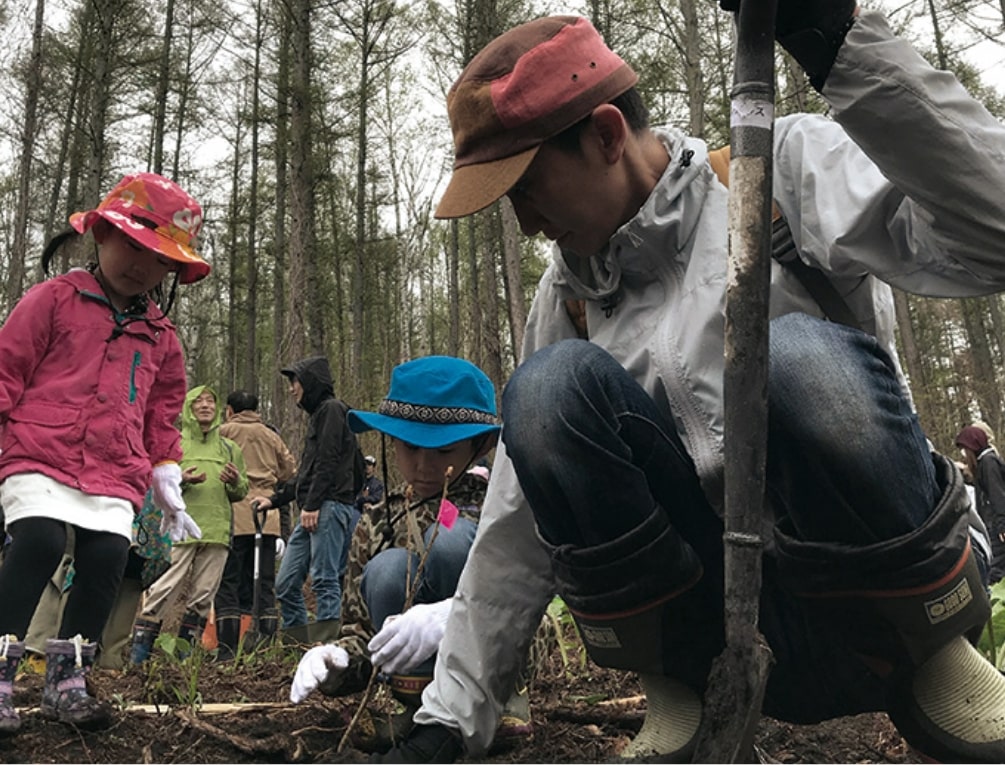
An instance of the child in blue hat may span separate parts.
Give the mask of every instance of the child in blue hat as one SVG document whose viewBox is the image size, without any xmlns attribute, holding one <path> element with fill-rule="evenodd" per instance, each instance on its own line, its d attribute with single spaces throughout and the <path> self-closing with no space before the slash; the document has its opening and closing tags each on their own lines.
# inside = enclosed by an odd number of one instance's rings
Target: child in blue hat
<svg viewBox="0 0 1005 765">
<path fill-rule="evenodd" d="M 487 485 L 483 479 L 467 472 L 495 447 L 500 429 L 493 383 L 477 366 L 460 358 L 431 355 L 401 364 L 392 371 L 389 391 L 375 412 L 350 410 L 347 419 L 354 433 L 376 430 L 389 437 L 398 469 L 410 491 L 391 492 L 383 513 L 377 518 L 362 516 L 352 539 L 343 600 L 343 621 L 338 641 L 310 649 L 300 662 L 291 689 L 291 701 L 298 703 L 317 687 L 328 695 L 346 695 L 364 689 L 374 664 L 389 676 L 393 695 L 408 708 L 401 719 L 408 722 L 421 701 L 421 691 L 432 678 L 435 657 L 459 577 L 474 538 L 478 516 Z M 446 498 L 459 509 L 459 518 L 450 526 L 436 523 L 446 484 Z M 417 586 L 413 584 L 421 555 L 429 547 Z M 414 589 L 413 605 L 403 614 L 409 589 Z M 529 708 L 522 725 L 529 731 Z"/>
</svg>

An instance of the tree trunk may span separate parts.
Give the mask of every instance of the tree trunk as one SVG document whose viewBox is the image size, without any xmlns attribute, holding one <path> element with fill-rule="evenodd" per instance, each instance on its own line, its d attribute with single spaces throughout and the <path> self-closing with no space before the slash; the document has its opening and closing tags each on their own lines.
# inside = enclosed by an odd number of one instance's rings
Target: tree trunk
<svg viewBox="0 0 1005 765">
<path fill-rule="evenodd" d="M 175 0 L 167 0 L 165 7 L 165 20 L 162 45 L 154 105 L 154 117 L 152 146 L 153 152 L 152 171 L 159 174 L 163 173 L 164 140 L 166 127 L 166 115 L 167 103 L 170 85 L 170 65 L 171 61 Z"/>
<path fill-rule="evenodd" d="M 233 389 L 239 374 L 240 359 L 242 355 L 237 340 L 237 330 L 243 318 L 239 309 L 239 284 L 238 227 L 241 191 L 241 181 L 240 174 L 242 159 L 242 118 L 243 104 L 239 101 L 235 109 L 235 133 L 233 141 L 234 148 L 231 172 L 231 188 L 226 242 L 228 285 L 228 320 L 226 370 L 226 388 Z"/>
<path fill-rule="evenodd" d="M 317 249 L 315 225 L 315 204 L 311 77 L 312 57 L 310 0 L 292 0 L 289 5 L 292 24 L 292 66 L 290 88 L 290 133 L 291 141 L 290 164 L 290 295 L 289 308 L 291 349 L 303 349 L 307 344 L 312 354 L 325 354 L 327 346 L 321 312 L 317 273 Z"/>
<path fill-rule="evenodd" d="M 507 302 L 512 351 L 512 362 L 514 366 L 519 364 L 522 352 L 527 313 L 523 292 L 521 265 L 520 234 L 519 222 L 508 196 L 501 200 L 503 267 L 504 289 Z"/>
<path fill-rule="evenodd" d="M 258 369 L 260 357 L 257 335 L 258 315 L 258 244 L 259 154 L 261 111 L 260 95 L 262 74 L 261 69 L 261 55 L 264 42 L 262 1 L 258 0 L 255 7 L 255 44 L 251 101 L 251 175 L 249 188 L 247 250 L 247 272 L 246 335 L 246 349 L 243 373 L 240 377 L 246 390 L 256 393 L 258 388 Z"/>
<path fill-rule="evenodd" d="M 449 230 L 449 245 L 447 249 L 448 289 L 447 299 L 448 303 L 448 315 L 449 319 L 447 353 L 456 356 L 460 354 L 460 299 L 459 276 L 459 229 L 457 219 L 451 219 Z"/>
<path fill-rule="evenodd" d="M 904 360 L 906 367 L 905 371 L 911 383 L 911 390 L 915 400 L 915 406 L 920 415 L 929 413 L 931 405 L 927 398 L 927 389 L 925 383 L 925 375 L 921 354 L 916 343 L 909 305 L 906 293 L 897 289 L 893 289 L 894 297 L 896 321 L 901 343 L 901 355 Z"/>
<path fill-rule="evenodd" d="M 32 184 L 32 168 L 37 129 L 39 99 L 42 81 L 42 50 L 45 7 L 44 0 L 36 0 L 35 17 L 32 35 L 32 47 L 29 65 L 26 74 L 24 126 L 21 138 L 21 151 L 18 169 L 18 186 L 12 250 L 10 257 L 6 289 L 7 305 L 13 305 L 22 292 L 24 280 L 29 216 L 30 189 Z"/>
</svg>

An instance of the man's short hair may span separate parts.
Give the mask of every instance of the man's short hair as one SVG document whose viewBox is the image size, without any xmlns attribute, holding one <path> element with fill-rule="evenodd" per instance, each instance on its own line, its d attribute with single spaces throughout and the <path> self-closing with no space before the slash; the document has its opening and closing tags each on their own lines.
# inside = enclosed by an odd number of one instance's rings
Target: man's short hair
<svg viewBox="0 0 1005 765">
<path fill-rule="evenodd" d="M 649 112 L 638 89 L 634 86 L 609 102 L 620 110 L 631 131 L 637 134 L 649 127 Z M 592 118 L 592 113 L 547 141 L 563 151 L 577 153 L 581 150 L 580 137 L 583 130 L 590 122 Z"/>
<path fill-rule="evenodd" d="M 235 414 L 246 410 L 257 411 L 259 404 L 259 399 L 257 395 L 244 390 L 235 390 L 229 394 L 226 403 Z"/>
</svg>

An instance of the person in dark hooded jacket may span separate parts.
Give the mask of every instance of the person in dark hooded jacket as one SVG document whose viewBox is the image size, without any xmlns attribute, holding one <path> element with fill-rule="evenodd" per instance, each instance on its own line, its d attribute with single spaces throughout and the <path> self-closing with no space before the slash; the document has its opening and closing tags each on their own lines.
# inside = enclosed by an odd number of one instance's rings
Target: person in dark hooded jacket
<svg viewBox="0 0 1005 765">
<path fill-rule="evenodd" d="M 967 465 L 974 480 L 976 505 L 978 512 L 990 535 L 992 559 L 987 584 L 993 584 L 1005 577 L 1005 465 L 991 445 L 986 431 L 977 425 L 971 425 L 962 429 L 954 441 L 963 452 Z"/>
<path fill-rule="evenodd" d="M 309 572 L 317 606 L 316 625 L 310 634 L 310 641 L 336 637 L 341 613 L 341 580 L 340 561 L 349 537 L 357 489 L 354 466 L 358 444 L 346 421 L 347 405 L 335 397 L 330 367 L 326 357 L 314 356 L 300 361 L 280 372 L 289 379 L 291 395 L 310 417 L 298 473 L 269 498 L 254 500 L 258 508 L 278 507 L 296 498 L 301 515 L 291 534 L 275 585 L 285 631 L 307 624 L 307 613 L 303 595 L 303 585 Z"/>
</svg>

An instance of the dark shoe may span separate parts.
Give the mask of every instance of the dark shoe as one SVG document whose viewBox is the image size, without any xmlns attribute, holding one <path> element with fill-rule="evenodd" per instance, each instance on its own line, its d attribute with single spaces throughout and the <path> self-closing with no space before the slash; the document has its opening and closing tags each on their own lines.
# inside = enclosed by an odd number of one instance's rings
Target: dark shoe
<svg viewBox="0 0 1005 765">
<path fill-rule="evenodd" d="M 192 611 L 188 611 L 184 615 L 177 635 L 180 640 L 187 642 L 178 646 L 177 654 L 179 659 L 183 659 L 187 657 L 196 646 L 200 644 L 203 630 L 207 622 L 206 618 L 201 617 L 196 613 Z"/>
<path fill-rule="evenodd" d="M 965 638 L 959 637 L 945 646 L 915 672 L 913 679 L 906 683 L 893 694 L 889 715 L 907 742 L 921 754 L 938 762 L 1005 762 L 1005 679 Z"/>
<path fill-rule="evenodd" d="M 138 618 L 135 623 L 133 629 L 132 647 L 130 653 L 130 662 L 135 665 L 141 664 L 148 659 L 152 651 L 155 640 L 160 631 L 160 622 L 148 619 Z"/>
<path fill-rule="evenodd" d="M 328 619 L 311 623 L 309 629 L 310 639 L 312 643 L 327 643 L 336 641 L 340 635 L 341 619 Z"/>
<path fill-rule="evenodd" d="M 107 726 L 111 719 L 111 710 L 108 705 L 89 695 L 86 688 L 85 677 L 94 663 L 96 644 L 85 641 L 79 634 L 70 640 L 48 639 L 46 645 L 46 679 L 40 711 L 43 717 L 89 729 L 95 729 Z"/>
<path fill-rule="evenodd" d="M 259 633 L 261 637 L 267 641 L 273 640 L 277 634 L 279 619 L 278 615 L 272 613 L 262 615 L 259 620 Z"/>
<path fill-rule="evenodd" d="M 235 616 L 222 616 L 217 618 L 215 623 L 217 636 L 218 646 L 216 657 L 218 661 L 231 661 L 236 656 L 240 632 L 240 615 Z"/>
<path fill-rule="evenodd" d="M 369 708 L 361 715 L 353 735 L 352 746 L 364 752 L 386 752 L 398 744 L 404 741 L 413 725 L 413 716 L 417 707 L 403 706 L 402 711 L 392 712 L 383 712 Z"/>
<path fill-rule="evenodd" d="M 16 640 L 14 635 L 0 636 L 0 735 L 9 735 L 19 730 L 21 722 L 13 701 L 13 685 L 18 667 L 25 650 L 24 642 Z"/>
<path fill-rule="evenodd" d="M 459 734 L 453 730 L 441 725 L 414 725 L 404 740 L 385 753 L 372 755 L 369 761 L 373 763 L 453 763 L 462 755 L 463 747 Z"/>
<path fill-rule="evenodd" d="M 306 623 L 298 625 L 285 627 L 279 632 L 279 639 L 284 645 L 297 646 L 308 648 L 312 645 L 310 631 L 310 623 Z"/>
</svg>

